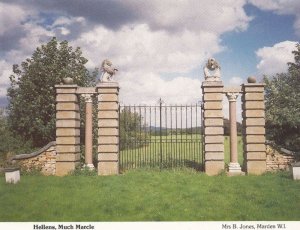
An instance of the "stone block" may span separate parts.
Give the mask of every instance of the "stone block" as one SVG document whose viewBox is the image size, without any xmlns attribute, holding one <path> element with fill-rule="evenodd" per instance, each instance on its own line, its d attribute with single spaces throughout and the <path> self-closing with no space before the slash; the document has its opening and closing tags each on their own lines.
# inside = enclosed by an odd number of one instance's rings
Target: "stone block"
<svg viewBox="0 0 300 230">
<path fill-rule="evenodd" d="M 99 144 L 98 147 L 98 153 L 118 153 L 119 151 L 119 146 L 116 144 Z"/>
<path fill-rule="evenodd" d="M 204 81 L 203 80 L 202 85 L 201 87 L 203 88 L 208 87 L 215 88 L 215 87 L 219 88 L 223 88 L 224 86 L 223 87 L 223 82 L 221 81 Z"/>
<path fill-rule="evenodd" d="M 119 159 L 118 154 L 116 153 L 100 153 L 102 154 L 98 154 L 98 161 L 102 162 L 105 161 L 118 161 Z"/>
<path fill-rule="evenodd" d="M 5 172 L 5 177 L 6 183 L 16 184 L 17 183 L 20 181 L 20 170 L 18 169 L 6 169 Z"/>
<path fill-rule="evenodd" d="M 205 155 L 205 160 L 222 160 L 223 162 L 224 158 L 224 152 L 206 152 Z"/>
<path fill-rule="evenodd" d="M 77 102 L 78 100 L 78 98 L 76 94 L 57 94 L 56 97 L 56 101 L 59 102 Z"/>
<path fill-rule="evenodd" d="M 57 95 L 58 94 L 76 94 L 77 89 L 77 85 L 72 85 L 69 87 L 64 87 L 67 85 L 55 85 Z"/>
<path fill-rule="evenodd" d="M 96 93 L 96 88 L 94 87 L 78 87 L 76 91 L 76 94 L 96 94 L 97 92 Z"/>
<path fill-rule="evenodd" d="M 244 139 L 245 144 L 258 143 L 262 143 L 264 144 L 266 140 L 265 137 L 265 135 L 246 135 Z"/>
<path fill-rule="evenodd" d="M 223 135 L 210 136 L 206 135 L 204 138 L 204 142 L 207 144 L 212 143 L 222 143 L 222 144 L 224 143 L 224 139 Z"/>
<path fill-rule="evenodd" d="M 223 118 L 208 118 L 204 119 L 204 125 L 205 127 L 212 126 L 222 126 L 222 128 L 224 124 L 223 122 Z"/>
<path fill-rule="evenodd" d="M 222 161 L 205 161 L 205 173 L 210 176 L 212 176 L 220 174 L 225 168 L 224 162 Z"/>
<path fill-rule="evenodd" d="M 266 84 L 250 84 L 252 85 L 247 84 L 247 86 L 245 83 L 243 89 L 245 93 L 252 92 L 264 92 L 264 85 Z"/>
<path fill-rule="evenodd" d="M 223 135 L 224 133 L 224 128 L 222 127 L 205 127 L 204 130 L 204 134 L 207 135 Z"/>
<path fill-rule="evenodd" d="M 266 151 L 266 147 L 265 144 L 248 144 L 244 145 L 247 147 L 245 149 L 247 152 L 252 151 L 258 152 L 261 151 L 265 152 Z"/>
<path fill-rule="evenodd" d="M 59 128 L 79 128 L 80 126 L 80 121 L 78 120 L 56 120 L 56 127 Z"/>
<path fill-rule="evenodd" d="M 223 118 L 223 111 L 221 110 L 205 110 L 204 113 L 204 118 Z"/>
<path fill-rule="evenodd" d="M 245 93 L 244 96 L 244 100 L 249 101 L 264 101 L 264 96 L 263 92 L 259 93 Z"/>
<path fill-rule="evenodd" d="M 214 110 L 218 109 L 222 110 L 222 106 L 223 106 L 221 101 L 219 102 L 220 101 L 215 102 L 217 101 L 208 101 L 204 103 L 204 108 L 205 110 L 209 109 L 213 109 Z"/>
<path fill-rule="evenodd" d="M 118 111 L 99 111 L 98 114 L 98 119 L 105 119 L 109 118 L 113 119 L 117 119 L 119 118 L 119 114 Z"/>
<path fill-rule="evenodd" d="M 102 136 L 117 136 L 119 135 L 119 131 L 118 127 L 114 128 L 110 127 L 111 128 L 106 128 L 100 127 L 102 128 L 98 128 L 98 133 L 99 137 Z"/>
<path fill-rule="evenodd" d="M 265 126 L 265 118 L 248 118 L 244 119 L 243 123 L 245 124 L 243 125 L 250 126 Z"/>
<path fill-rule="evenodd" d="M 56 110 L 59 111 L 79 111 L 79 105 L 77 103 L 69 102 L 60 102 L 56 104 Z"/>
<path fill-rule="evenodd" d="M 223 93 L 225 94 L 226 93 L 240 93 L 238 94 L 242 93 L 242 89 L 241 86 L 238 86 L 234 87 L 224 87 Z"/>
<path fill-rule="evenodd" d="M 98 103 L 98 109 L 99 111 L 110 110 L 118 111 L 119 107 L 118 102 L 102 102 Z"/>
<path fill-rule="evenodd" d="M 80 136 L 80 129 L 78 128 L 57 128 L 56 131 L 56 136 L 60 137 L 61 136 Z"/>
<path fill-rule="evenodd" d="M 61 154 L 58 154 L 56 158 L 56 162 L 61 162 L 59 161 L 65 162 L 69 162 L 80 161 L 80 153 L 65 153 Z"/>
<path fill-rule="evenodd" d="M 214 144 L 216 143 L 208 144 L 206 143 L 204 147 L 206 153 L 207 151 L 212 152 L 224 152 L 224 146 L 223 142 L 222 144 Z"/>
<path fill-rule="evenodd" d="M 265 172 L 266 172 L 266 163 L 263 159 L 263 161 L 257 161 L 259 160 L 255 161 L 250 160 L 246 161 L 246 170 L 247 174 L 261 175 L 262 174 Z"/>
<path fill-rule="evenodd" d="M 56 149 L 57 153 L 69 153 L 80 152 L 80 146 L 79 144 L 77 145 L 56 145 Z"/>
<path fill-rule="evenodd" d="M 248 102 L 244 102 L 243 107 L 245 109 L 264 109 L 265 107 L 264 101 L 246 101 Z"/>
<path fill-rule="evenodd" d="M 265 128 L 261 126 L 258 127 L 252 126 L 248 127 L 246 127 L 245 132 L 246 135 L 260 134 L 264 135 L 265 133 Z"/>
<path fill-rule="evenodd" d="M 117 102 L 118 100 L 118 94 L 114 93 L 109 93 L 111 94 L 104 94 L 98 95 L 98 101 L 105 102 Z"/>
<path fill-rule="evenodd" d="M 98 162 L 98 175 L 115 175 L 119 174 L 119 166 L 118 162 Z"/>
<path fill-rule="evenodd" d="M 79 120 L 80 118 L 80 113 L 76 111 L 57 111 L 56 115 L 56 119 L 74 119 Z"/>
<path fill-rule="evenodd" d="M 119 137 L 117 136 L 99 136 L 98 139 L 98 144 L 118 144 L 119 142 Z"/>
<path fill-rule="evenodd" d="M 98 126 L 99 128 L 104 127 L 104 128 L 107 127 L 119 127 L 119 123 L 118 119 L 102 119 L 98 120 Z"/>
<path fill-rule="evenodd" d="M 59 176 L 63 176 L 67 175 L 73 171 L 80 163 L 81 162 L 56 162 L 56 175 Z"/>
<path fill-rule="evenodd" d="M 242 115 L 243 115 L 243 117 L 247 118 L 249 117 L 256 118 L 256 117 L 260 118 L 264 118 L 265 116 L 265 111 L 263 110 L 259 110 L 256 109 L 252 110 L 248 110 L 244 111 Z"/>
<path fill-rule="evenodd" d="M 80 137 L 57 137 L 56 140 L 56 144 L 59 145 L 71 145 L 75 144 L 75 145 L 80 143 Z"/>
<path fill-rule="evenodd" d="M 222 101 L 223 97 L 222 93 L 205 93 L 203 96 L 203 100 L 204 102 L 209 101 Z"/>
<path fill-rule="evenodd" d="M 217 93 L 223 93 L 223 87 L 219 87 L 220 86 L 216 87 L 203 87 L 202 90 L 203 93 L 212 93 L 210 92 Z"/>
<path fill-rule="evenodd" d="M 257 160 L 261 161 L 262 160 L 266 160 L 266 152 L 247 152 L 246 155 L 246 160 Z"/>
</svg>

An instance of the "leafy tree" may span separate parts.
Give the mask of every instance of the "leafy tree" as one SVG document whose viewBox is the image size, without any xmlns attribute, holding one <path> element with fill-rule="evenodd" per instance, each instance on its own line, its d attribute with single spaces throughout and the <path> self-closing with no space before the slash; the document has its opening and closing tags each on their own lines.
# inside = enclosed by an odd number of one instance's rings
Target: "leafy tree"
<svg viewBox="0 0 300 230">
<path fill-rule="evenodd" d="M 264 77 L 264 81 L 266 85 L 265 97 L 266 101 L 266 127 L 268 138 L 272 139 L 278 144 L 286 146 L 289 149 L 299 151 L 300 149 L 300 44 L 296 45 L 297 50 L 293 51 L 295 62 L 291 63 L 288 63 L 289 68 L 287 73 L 276 74 L 273 78 Z"/>
<path fill-rule="evenodd" d="M 4 167 L 6 163 L 7 158 L 11 156 L 14 152 L 23 153 L 29 153 L 33 150 L 31 147 L 31 142 L 24 142 L 21 137 L 17 136 L 19 135 L 14 135 L 9 129 L 7 122 L 7 117 L 4 109 L 0 108 L 0 167 Z"/>
<path fill-rule="evenodd" d="M 142 124 L 141 116 L 138 113 L 130 111 L 130 109 L 124 108 L 120 113 L 120 149 L 123 150 L 127 148 L 138 148 L 148 144 L 149 136 L 149 135 L 146 130 L 145 124 Z"/>
<path fill-rule="evenodd" d="M 80 48 L 73 49 L 66 41 L 58 42 L 56 38 L 52 38 L 47 44 L 42 45 L 35 50 L 31 58 L 27 58 L 20 66 L 16 64 L 13 67 L 13 74 L 10 78 L 11 84 L 8 90 L 9 106 L 9 115 L 8 120 L 10 128 L 13 133 L 20 135 L 27 140 L 32 140 L 34 146 L 42 146 L 55 139 L 55 85 L 61 83 L 64 77 L 69 77 L 73 78 L 75 84 L 82 86 L 88 86 L 94 83 L 96 71 L 91 75 L 85 66 L 87 59 L 83 57 Z"/>
</svg>

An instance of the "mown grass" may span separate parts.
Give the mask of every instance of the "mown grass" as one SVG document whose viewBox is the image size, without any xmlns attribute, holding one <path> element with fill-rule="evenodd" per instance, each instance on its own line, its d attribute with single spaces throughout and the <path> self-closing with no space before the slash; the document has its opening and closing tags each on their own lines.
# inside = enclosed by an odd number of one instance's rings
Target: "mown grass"
<svg viewBox="0 0 300 230">
<path fill-rule="evenodd" d="M 181 166 L 193 168 L 197 170 L 201 170 L 203 149 L 201 135 L 197 134 L 183 134 L 181 135 L 171 135 L 161 136 L 162 142 L 160 146 L 160 136 L 150 136 L 148 143 L 138 148 L 133 148 L 129 145 L 124 149 L 120 151 L 120 155 L 121 169 L 124 170 L 133 168 L 150 167 L 159 167 L 160 164 L 166 168 L 176 167 Z M 230 137 L 225 135 L 224 142 L 224 161 L 227 165 L 230 161 Z M 238 135 L 238 158 L 240 165 L 243 165 L 243 148 L 242 137 Z"/>
<path fill-rule="evenodd" d="M 123 175 L 102 177 L 96 176 L 67 176 L 63 177 L 22 175 L 20 183 L 15 185 L 5 184 L 3 174 L 0 178 L 0 221 L 185 221 L 256 220 L 300 220 L 300 182 L 292 180 L 288 173 L 267 174 L 263 176 L 247 176 L 229 177 L 222 175 L 213 177 L 191 170 L 164 170 L 160 171 L 150 170 L 132 170 Z"/>
</svg>

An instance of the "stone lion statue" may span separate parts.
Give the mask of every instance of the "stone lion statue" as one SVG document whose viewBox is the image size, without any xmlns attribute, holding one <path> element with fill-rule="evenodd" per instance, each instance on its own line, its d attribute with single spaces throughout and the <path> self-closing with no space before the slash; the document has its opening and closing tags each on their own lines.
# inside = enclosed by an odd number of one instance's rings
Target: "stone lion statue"
<svg viewBox="0 0 300 230">
<path fill-rule="evenodd" d="M 220 66 L 217 61 L 213 58 L 209 58 L 204 68 L 204 71 L 205 81 L 220 81 L 221 74 L 220 71 Z"/>
<path fill-rule="evenodd" d="M 113 66 L 111 61 L 107 59 L 106 59 L 102 62 L 101 67 L 101 71 L 102 73 L 100 78 L 100 82 L 108 82 L 113 81 L 113 75 L 115 75 L 118 70 L 114 67 Z"/>
</svg>

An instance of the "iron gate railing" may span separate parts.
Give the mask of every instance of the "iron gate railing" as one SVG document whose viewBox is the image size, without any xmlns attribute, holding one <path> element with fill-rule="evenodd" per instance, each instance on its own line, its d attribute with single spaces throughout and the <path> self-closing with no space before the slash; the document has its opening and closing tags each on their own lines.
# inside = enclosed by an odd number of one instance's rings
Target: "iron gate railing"
<svg viewBox="0 0 300 230">
<path fill-rule="evenodd" d="M 133 168 L 150 167 L 168 168 L 177 167 L 191 167 L 200 170 L 202 169 L 203 155 L 202 140 L 202 112 L 200 104 L 188 105 L 166 105 L 160 100 L 158 105 L 149 106 L 145 105 L 135 105 L 131 106 L 121 105 L 119 110 L 120 122 L 120 167 L 121 171 Z"/>
</svg>

